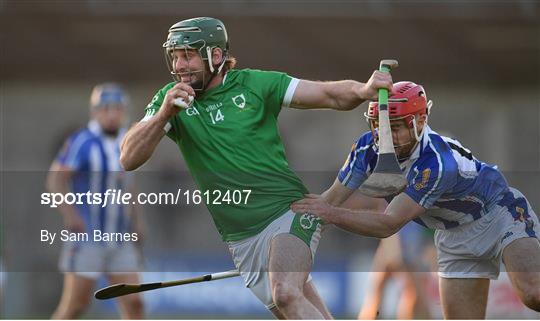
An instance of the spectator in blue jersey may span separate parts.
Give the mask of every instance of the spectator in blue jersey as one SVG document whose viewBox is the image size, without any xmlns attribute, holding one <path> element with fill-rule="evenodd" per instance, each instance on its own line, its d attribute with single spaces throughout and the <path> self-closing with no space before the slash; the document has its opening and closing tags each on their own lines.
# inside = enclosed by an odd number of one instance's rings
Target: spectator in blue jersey
<svg viewBox="0 0 540 321">
<path fill-rule="evenodd" d="M 60 262 L 60 268 L 64 274 L 63 293 L 58 306 L 52 317 L 56 319 L 73 319 L 82 314 L 90 303 L 96 279 L 105 273 L 111 283 L 139 283 L 138 272 L 140 265 L 139 250 L 134 242 L 140 235 L 123 242 L 111 241 L 95 241 L 93 237 L 95 230 L 102 235 L 120 235 L 117 233 L 141 233 L 141 223 L 138 212 L 134 205 L 128 206 L 113 204 L 89 204 L 84 197 L 82 204 L 62 204 L 58 208 L 63 218 L 65 229 L 71 233 L 88 233 L 88 240 L 64 241 Z M 126 111 L 129 99 L 125 90 L 116 83 L 104 83 L 96 86 L 93 90 L 90 101 L 90 111 L 91 119 L 86 127 L 74 133 L 68 138 L 52 164 L 47 181 L 47 190 L 56 193 L 100 193 L 104 195 L 107 190 L 120 190 L 127 191 L 133 188 L 133 182 L 129 175 L 124 172 L 119 162 L 119 144 L 125 131 Z M 140 295 L 131 295 L 119 298 L 122 318 L 142 318 L 144 314 Z"/>
<path fill-rule="evenodd" d="M 401 193 L 387 199 L 389 203 L 384 211 L 350 210 L 339 207 L 363 182 L 371 173 L 377 161 L 377 144 L 378 110 L 377 102 L 370 103 L 366 116 L 371 128 L 356 141 L 347 160 L 334 183 L 322 196 L 311 195 L 291 205 L 294 212 L 307 212 L 317 215 L 328 224 L 332 224 L 361 235 L 384 238 L 394 234 L 408 222 L 412 220 L 424 226 L 436 229 L 435 242 L 438 252 L 438 262 L 441 300 L 444 318 L 484 319 L 490 280 L 498 277 L 502 260 L 514 287 L 524 304 L 533 310 L 540 311 L 540 243 L 538 239 L 540 232 L 539 221 L 526 198 L 517 190 L 509 186 L 503 175 L 493 166 L 478 160 L 456 140 L 439 135 L 428 126 L 427 119 L 432 103 L 427 101 L 424 88 L 412 82 L 399 82 L 394 85 L 390 97 L 389 110 L 392 134 L 395 151 L 408 182 L 406 189 Z"/>
</svg>

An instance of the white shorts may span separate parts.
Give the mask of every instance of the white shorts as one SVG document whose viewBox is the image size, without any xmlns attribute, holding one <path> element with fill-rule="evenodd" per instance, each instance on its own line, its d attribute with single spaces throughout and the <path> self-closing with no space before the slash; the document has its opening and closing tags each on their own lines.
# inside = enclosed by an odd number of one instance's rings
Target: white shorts
<svg viewBox="0 0 540 321">
<path fill-rule="evenodd" d="M 518 190 L 511 188 L 511 193 L 491 211 L 479 219 L 467 224 L 446 230 L 437 230 L 435 234 L 435 242 L 438 252 L 439 276 L 445 278 L 482 278 L 497 279 L 499 275 L 503 249 L 517 239 L 530 237 L 539 238 L 540 234 L 540 226 L 538 218 L 525 198 Z"/>
<path fill-rule="evenodd" d="M 115 273 L 132 273 L 140 271 L 142 265 L 139 253 L 135 245 L 131 242 L 125 242 L 109 246 L 93 242 L 66 242 L 63 247 L 60 259 L 59 267 L 62 272 L 73 272 L 78 275 L 87 278 L 96 279 L 104 273 L 112 274 Z"/>
<path fill-rule="evenodd" d="M 276 236 L 280 234 L 288 233 L 296 236 L 306 243 L 310 250 L 313 259 L 320 239 L 322 226 L 320 219 L 308 214 L 296 214 L 289 210 L 274 221 L 258 234 L 238 241 L 227 242 L 235 264 L 241 275 L 246 285 L 269 310 L 275 307 L 272 297 L 268 273 L 269 267 L 269 253 L 272 239 Z"/>
</svg>

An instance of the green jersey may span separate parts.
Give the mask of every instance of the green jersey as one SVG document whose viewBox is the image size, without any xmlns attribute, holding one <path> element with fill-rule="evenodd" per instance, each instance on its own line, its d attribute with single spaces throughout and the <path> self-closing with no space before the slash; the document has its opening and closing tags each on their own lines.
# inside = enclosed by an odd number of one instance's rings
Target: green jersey
<svg viewBox="0 0 540 321">
<path fill-rule="evenodd" d="M 234 241 L 255 235 L 288 210 L 291 203 L 303 197 L 307 190 L 295 173 L 289 168 L 281 138 L 278 132 L 277 118 L 281 108 L 289 105 L 298 81 L 283 73 L 245 69 L 228 71 L 222 84 L 204 92 L 201 96 L 197 97 L 190 108 L 181 111 L 169 120 L 170 129 L 166 134 L 178 145 L 197 184 L 201 193 L 208 191 L 203 199 L 213 218 L 219 232 L 225 241 Z M 166 93 L 176 83 L 170 83 L 159 91 L 146 108 L 146 117 L 151 117 L 160 107 Z M 239 190 L 244 197 L 241 201 L 230 199 L 217 200 L 212 197 L 234 193 Z"/>
</svg>

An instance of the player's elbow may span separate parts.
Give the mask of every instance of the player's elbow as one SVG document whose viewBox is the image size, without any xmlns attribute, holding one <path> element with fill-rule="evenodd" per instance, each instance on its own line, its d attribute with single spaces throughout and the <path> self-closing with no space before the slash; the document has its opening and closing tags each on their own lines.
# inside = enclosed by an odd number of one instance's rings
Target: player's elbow
<svg viewBox="0 0 540 321">
<path fill-rule="evenodd" d="M 395 234 L 397 231 L 389 227 L 385 227 L 387 228 L 382 229 L 377 233 L 376 237 L 379 238 L 384 239 L 382 238 L 387 238 Z"/>
<path fill-rule="evenodd" d="M 339 110 L 342 111 L 351 111 L 355 109 L 356 107 L 357 109 L 357 105 L 351 104 L 347 104 L 349 105 L 342 105 Z"/>
<path fill-rule="evenodd" d="M 333 110 L 340 111 L 350 111 L 356 108 L 356 106 L 352 104 L 341 101 L 340 100 L 338 97 L 334 97 L 332 101 L 333 101 L 331 105 Z"/>
<path fill-rule="evenodd" d="M 128 149 L 122 149 L 120 156 L 120 164 L 124 170 L 128 171 L 132 171 L 137 169 L 143 165 L 151 156 L 151 152 L 144 150 L 133 151 Z"/>
<path fill-rule="evenodd" d="M 124 149 L 122 149 L 120 156 L 120 163 L 124 170 L 128 171 L 132 171 L 137 169 L 138 168 L 144 163 L 137 159 L 134 154 L 129 152 L 131 151 Z"/>
<path fill-rule="evenodd" d="M 139 128 L 140 123 L 129 130 L 121 144 L 120 149 L 120 164 L 124 170 L 129 171 L 136 170 L 146 162 L 151 156 L 155 147 L 152 143 L 147 140 L 142 138 L 141 135 L 137 134 L 137 129 L 134 134 L 132 132 L 134 128 Z"/>
<path fill-rule="evenodd" d="M 129 141 L 129 131 L 124 138 L 121 144 L 120 149 L 120 155 L 119 160 L 120 164 L 124 170 L 129 171 L 135 170 L 137 167 L 134 161 L 134 156 L 132 150 L 133 149 L 128 146 L 130 146 Z"/>
<path fill-rule="evenodd" d="M 396 219 L 392 217 L 388 216 L 389 219 L 385 225 L 385 227 L 379 231 L 379 238 L 387 238 L 397 233 L 399 230 L 403 225 L 403 223 Z"/>
</svg>

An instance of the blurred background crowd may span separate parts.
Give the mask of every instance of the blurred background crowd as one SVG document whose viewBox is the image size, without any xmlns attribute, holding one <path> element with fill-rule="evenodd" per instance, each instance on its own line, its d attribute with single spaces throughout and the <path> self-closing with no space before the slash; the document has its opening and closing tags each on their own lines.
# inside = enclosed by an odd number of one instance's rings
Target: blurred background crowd
<svg viewBox="0 0 540 321">
<path fill-rule="evenodd" d="M 61 276 L 57 271 L 59 244 L 49 246 L 39 241 L 40 229 L 60 230 L 62 222 L 56 211 L 40 205 L 39 196 L 44 190 L 44 180 L 49 166 L 67 134 L 87 123 L 90 91 L 97 82 L 114 81 L 122 83 L 131 95 L 130 123 L 143 118 L 143 110 L 156 91 L 171 80 L 165 64 L 162 48 L 169 27 L 179 20 L 199 16 L 215 16 L 227 25 L 232 53 L 238 60 L 238 67 L 282 71 L 299 78 L 318 80 L 354 79 L 365 82 L 383 57 L 398 59 L 401 66 L 393 72 L 394 81 L 411 80 L 423 85 L 434 104 L 429 124 L 438 132 L 456 137 L 480 159 L 500 166 L 510 183 L 525 194 L 538 213 L 540 209 L 540 4 L 536 1 L 302 1 L 239 0 L 235 1 L 131 1 L 105 0 L 63 1 L 0 1 L 1 51 L 0 59 L 1 127 L 1 257 L 3 269 L 1 318 L 46 318 L 52 313 L 61 291 Z M 171 279 L 211 271 L 220 271 L 234 267 L 204 206 L 143 206 L 146 228 L 142 248 L 145 258 L 145 281 Z M 355 138 L 368 129 L 363 117 L 364 105 L 351 112 L 283 110 L 280 116 L 280 129 L 290 163 L 313 193 L 321 193 L 332 183 Z M 355 236 L 333 228 L 324 233 L 316 260 L 314 277 L 332 312 L 340 318 L 355 317 L 367 287 L 367 277 L 378 240 Z M 237 278 L 205 285 L 194 285 L 146 294 L 144 298 L 149 317 L 223 317 L 240 318 L 271 317 Z M 196 188 L 174 142 L 165 139 L 151 160 L 136 173 L 139 188 L 143 193 Z M 539 318 L 521 306 L 504 277 L 492 286 L 488 317 Z M 393 318 L 399 284 L 391 284 L 380 313 Z M 113 303 L 94 303 L 87 315 L 93 318 L 115 317 Z M 435 275 L 425 285 L 434 316 L 440 316 Z"/>
</svg>

